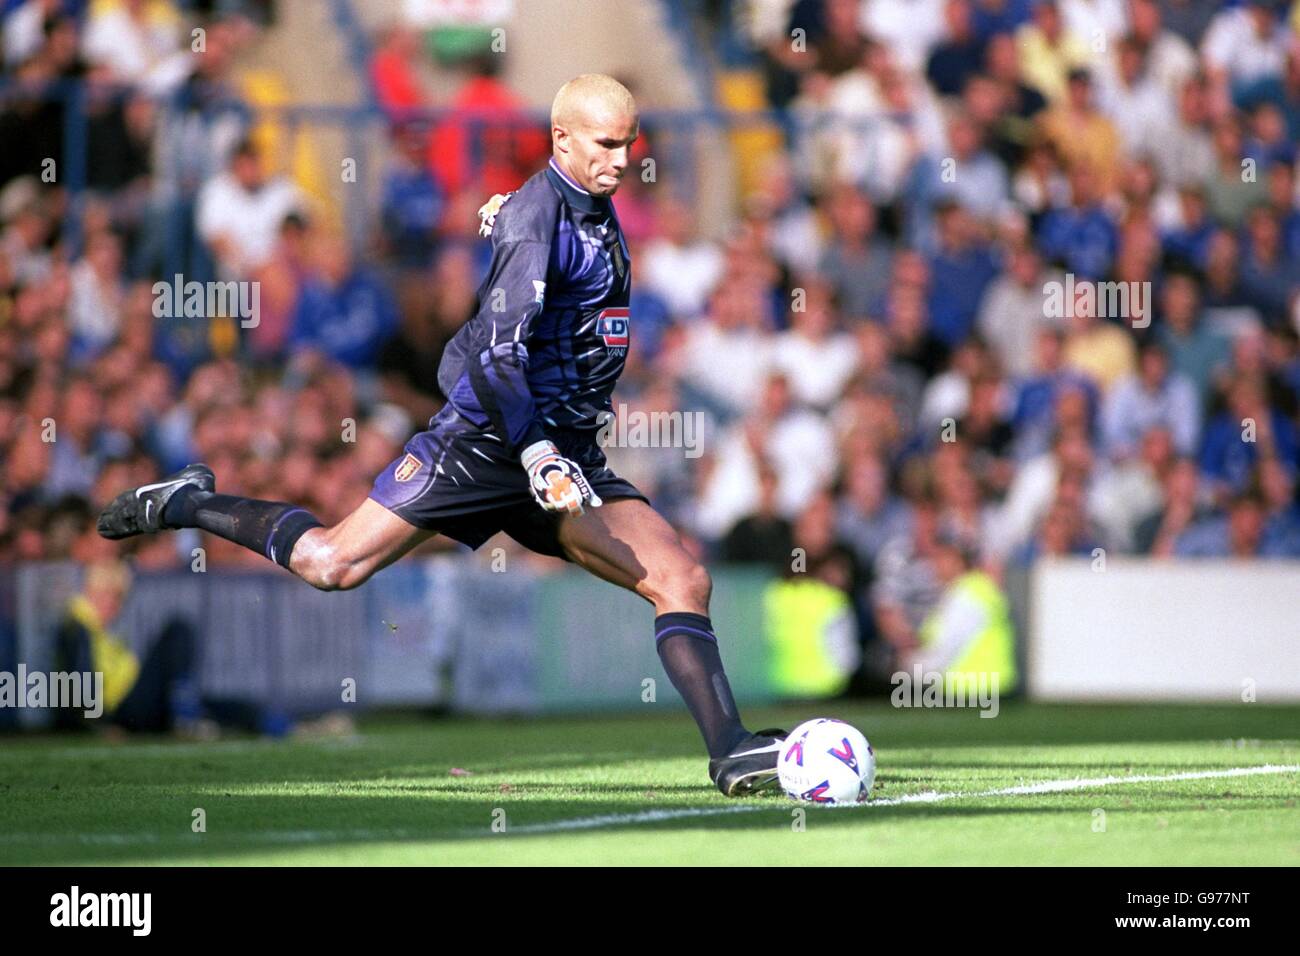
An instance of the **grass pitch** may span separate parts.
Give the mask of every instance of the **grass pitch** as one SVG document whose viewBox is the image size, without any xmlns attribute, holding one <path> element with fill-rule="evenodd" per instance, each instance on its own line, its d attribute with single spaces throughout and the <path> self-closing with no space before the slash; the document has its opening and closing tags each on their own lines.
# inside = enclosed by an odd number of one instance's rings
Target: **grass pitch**
<svg viewBox="0 0 1300 956">
<path fill-rule="evenodd" d="M 1055 864 L 1300 865 L 1300 706 L 1060 706 L 1005 703 L 997 719 L 980 718 L 975 710 L 907 710 L 837 703 L 746 712 L 748 726 L 790 726 L 818 713 L 847 719 L 865 732 L 877 753 L 878 770 L 871 804 L 843 809 L 808 808 L 799 827 L 798 805 L 780 796 L 729 801 L 710 787 L 696 730 L 684 712 L 561 719 L 489 720 L 378 717 L 363 721 L 356 739 L 304 742 L 231 739 L 203 745 L 148 739 L 113 745 L 90 737 L 10 737 L 0 740 L 0 864 L 723 864 Z M 193 832 L 199 809 L 207 832 Z"/>
</svg>

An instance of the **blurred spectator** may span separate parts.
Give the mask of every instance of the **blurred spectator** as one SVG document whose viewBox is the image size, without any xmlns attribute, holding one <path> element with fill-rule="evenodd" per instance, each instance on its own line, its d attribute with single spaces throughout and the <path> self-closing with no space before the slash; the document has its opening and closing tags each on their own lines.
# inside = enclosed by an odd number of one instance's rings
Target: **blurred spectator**
<svg viewBox="0 0 1300 956">
<path fill-rule="evenodd" d="M 120 561 L 102 561 L 88 566 L 82 591 L 70 603 L 56 636 L 56 670 L 102 675 L 103 714 L 119 727 L 134 731 L 175 731 L 190 737 L 210 734 L 204 722 L 196 677 L 195 637 L 191 628 L 178 620 L 170 621 L 152 643 L 143 661 L 118 637 L 109 631 L 130 589 L 130 574 Z M 80 723 L 81 711 L 59 711 L 59 715 Z"/>
<path fill-rule="evenodd" d="M 545 165 L 550 153 L 550 137 L 527 117 L 522 99 L 499 78 L 504 58 L 491 51 L 472 59 L 469 76 L 447 104 L 451 114 L 436 126 L 429 141 L 428 154 L 430 166 L 438 181 L 451 193 L 458 194 L 476 185 L 485 198 L 495 193 L 509 193 Z M 471 149 L 473 145 L 482 157 L 479 169 L 471 168 Z"/>
<path fill-rule="evenodd" d="M 148 0 L 115 0 L 91 5 L 82 40 L 84 55 L 89 63 L 106 69 L 113 81 L 126 84 L 159 83 L 159 76 L 175 69 L 174 57 L 180 57 L 180 24 L 171 4 L 152 2 Z"/>
<path fill-rule="evenodd" d="M 1286 54 L 1287 34 L 1286 24 L 1277 15 L 1274 0 L 1247 0 L 1242 5 L 1220 11 L 1209 25 L 1202 42 L 1203 55 L 1213 83 L 1226 85 L 1236 92 L 1253 83 L 1279 76 L 1282 72 Z"/>
<path fill-rule="evenodd" d="M 423 268 L 430 265 L 437 247 L 438 233 L 446 207 L 446 195 L 425 162 L 424 151 L 425 132 L 421 126 L 408 124 L 396 127 L 393 134 L 393 163 L 385 174 L 380 220 L 387 253 L 397 266 L 407 269 Z"/>
<path fill-rule="evenodd" d="M 312 348 L 355 371 L 372 367 L 383 344 L 397 331 L 399 319 L 395 305 L 386 287 L 372 274 L 354 261 L 346 242 L 339 237 L 319 236 L 314 242 L 312 252 L 313 270 L 303 286 L 295 311 L 289 345 L 291 349 Z"/>
<path fill-rule="evenodd" d="M 843 691 L 860 663 L 861 653 L 850 596 L 854 575 L 852 554 L 834 537 L 833 506 L 828 495 L 817 495 L 795 522 L 794 540 L 797 548 L 784 574 L 766 587 L 763 597 L 764 616 L 769 652 L 769 679 L 780 694 L 796 698 L 829 697 Z"/>
<path fill-rule="evenodd" d="M 765 565 L 778 572 L 783 571 L 790 563 L 793 544 L 792 524 L 777 512 L 778 477 L 770 467 L 760 467 L 758 505 L 754 511 L 739 520 L 723 538 L 721 552 L 723 560 L 741 563 L 757 563 Z"/>
<path fill-rule="evenodd" d="M 1056 101 L 1065 98 L 1068 74 L 1071 70 L 1084 66 L 1090 59 L 1087 38 L 1079 37 L 1069 30 L 1061 15 L 1060 5 L 1054 0 L 1043 0 L 1034 6 L 1033 20 L 1019 27 L 1016 38 L 1021 74 L 1026 82 L 1049 100 Z"/>
<path fill-rule="evenodd" d="M 937 248 L 929 260 L 930 285 L 929 298 L 929 328 L 947 347 L 953 348 L 968 338 L 974 326 L 979 302 L 989 284 L 998 273 L 998 265 L 993 249 L 980 238 L 975 224 L 966 210 L 956 203 L 944 202 L 936 208 Z"/>
<path fill-rule="evenodd" d="M 1230 499 L 1225 514 L 1214 514 L 1196 521 L 1179 536 L 1174 547 L 1174 553 L 1181 558 L 1251 558 L 1264 556 L 1266 511 L 1263 501 L 1253 492 L 1243 492 Z"/>
<path fill-rule="evenodd" d="M 1086 69 L 1076 68 L 1069 71 L 1065 98 L 1042 116 L 1042 127 L 1047 138 L 1069 169 L 1086 167 L 1095 179 L 1094 187 L 1103 195 L 1108 195 L 1118 182 L 1119 161 L 1123 154 L 1119 133 L 1113 123 L 1097 109 L 1092 76 Z M 1129 122 L 1135 118 L 1129 113 Z"/>
<path fill-rule="evenodd" d="M 1167 353 L 1162 345 L 1151 340 L 1140 349 L 1137 374 L 1119 381 L 1107 396 L 1102 411 L 1103 453 L 1115 461 L 1135 454 L 1141 437 L 1151 428 L 1160 424 L 1170 431 L 1178 455 L 1192 455 L 1198 446 L 1200 425 L 1200 404 L 1194 385 L 1178 373 L 1170 371 Z"/>
<path fill-rule="evenodd" d="M 956 96 L 965 88 L 967 80 L 981 68 L 984 57 L 984 38 L 977 33 L 969 0 L 948 0 L 944 5 L 945 32 L 943 41 L 934 46 L 926 64 L 926 77 L 938 93 L 947 96 Z"/>
<path fill-rule="evenodd" d="M 918 669 L 924 674 L 939 672 L 944 674 L 945 693 L 954 693 L 960 688 L 966 701 L 974 698 L 978 690 L 999 695 L 1013 693 L 1018 685 L 1013 628 L 1007 599 L 994 579 L 974 566 L 974 556 L 969 544 L 955 535 L 942 535 L 936 540 L 933 562 L 943 595 L 917 631 L 917 646 L 904 657 L 900 669 Z"/>
<path fill-rule="evenodd" d="M 1246 489 L 1254 468 L 1261 460 L 1274 458 L 1293 472 L 1300 464 L 1300 441 L 1295 423 L 1270 401 L 1262 384 L 1256 378 L 1240 375 L 1227 385 L 1225 408 L 1208 421 L 1200 455 L 1200 467 L 1209 480 L 1221 491 L 1240 492 Z"/>
<path fill-rule="evenodd" d="M 1049 210 L 1043 217 L 1038 232 L 1038 242 L 1046 258 L 1080 278 L 1095 280 L 1103 279 L 1109 271 L 1118 247 L 1118 232 L 1111 216 L 1101 203 L 1100 183 L 1094 170 L 1084 164 L 1072 168 L 1069 175 L 1070 201 L 1069 207 Z"/>
<path fill-rule="evenodd" d="M 1077 286 L 1065 344 L 1064 357 L 1066 364 L 1086 375 L 1104 395 L 1118 382 L 1135 372 L 1137 365 L 1136 347 L 1133 338 L 1120 323 L 1133 321 L 1137 317 L 1130 301 L 1130 315 L 1099 317 L 1098 313 L 1104 299 L 1100 294 L 1089 294 L 1089 287 L 1095 292 L 1096 287 Z"/>
<path fill-rule="evenodd" d="M 370 79 L 378 102 L 390 115 L 396 123 L 410 119 L 403 114 L 427 105 L 427 98 L 422 89 L 418 73 L 420 54 L 420 42 L 418 33 L 401 23 L 388 27 L 378 43 L 370 68 Z"/>
<path fill-rule="evenodd" d="M 1026 544 L 1051 507 L 1063 487 L 1073 481 L 1081 490 L 1079 507 L 1091 515 L 1094 506 L 1092 481 L 1094 457 L 1087 435 L 1074 428 L 1058 431 L 1051 451 L 1026 462 L 1015 475 L 999 514 L 996 519 L 987 546 L 993 557 L 1008 557 Z"/>
<path fill-rule="evenodd" d="M 721 276 L 724 264 L 722 255 L 714 243 L 700 237 L 696 227 L 694 212 L 685 202 L 666 194 L 657 207 L 658 238 L 648 244 L 642 257 L 644 262 L 642 281 L 667 304 L 671 314 L 679 320 L 693 320 L 701 314 Z"/>
<path fill-rule="evenodd" d="M 1037 251 L 1030 245 L 1018 245 L 1009 253 L 1006 270 L 988 285 L 980 302 L 976 325 L 979 334 L 992 350 L 1001 366 L 1009 376 L 1019 379 L 1029 376 L 1035 367 L 1035 351 L 1040 330 L 1049 327 L 1063 328 L 1064 317 L 1048 317 L 1043 289 L 1047 277 Z"/>
<path fill-rule="evenodd" d="M 771 367 L 772 337 L 765 325 L 759 289 L 745 280 L 731 280 L 720 285 L 711 293 L 707 314 L 688 328 L 678 352 L 677 375 L 690 399 L 697 399 L 722 420 L 729 420 L 754 407 L 761 392 L 763 380 Z"/>
<path fill-rule="evenodd" d="M 823 412 L 828 411 L 840 397 L 846 385 L 856 370 L 858 357 L 852 337 L 836 328 L 835 304 L 825 283 L 819 280 L 807 284 L 802 307 L 791 311 L 791 329 L 774 337 L 772 368 L 786 377 L 796 402 Z"/>
<path fill-rule="evenodd" d="M 1131 156 L 1157 152 L 1174 112 L 1174 99 L 1170 91 L 1150 72 L 1144 47 L 1135 37 L 1126 37 L 1118 45 L 1114 77 L 1099 90 L 1098 105 L 1118 134 L 1125 151 Z"/>
<path fill-rule="evenodd" d="M 773 374 L 764 381 L 759 405 L 749 416 L 722 433 L 699 502 L 698 531 L 714 540 L 757 506 L 760 494 L 759 473 L 765 465 L 778 475 L 778 508 L 783 517 L 793 517 L 815 492 L 831 484 L 837 465 L 833 434 L 821 415 L 799 408 L 793 403 L 790 386 L 784 377 Z"/>
<path fill-rule="evenodd" d="M 876 212 L 862 192 L 850 185 L 840 185 L 828 194 L 823 204 L 831 229 L 831 237 L 815 268 L 832 283 L 844 314 L 852 316 L 881 315 L 887 294 L 889 277 L 892 269 L 892 248 L 876 232 Z"/>
<path fill-rule="evenodd" d="M 208 245 L 224 279 L 247 279 L 270 259 L 283 221 L 290 213 L 302 211 L 302 199 L 296 186 L 285 177 L 268 178 L 257 149 L 251 141 L 245 140 L 236 147 L 231 157 L 228 171 L 205 183 L 197 197 L 196 230 Z"/>
<path fill-rule="evenodd" d="M 909 536 L 910 530 L 910 511 L 904 501 L 891 492 L 887 470 L 877 456 L 865 455 L 847 463 L 842 475 L 842 493 L 837 518 L 837 525 L 841 538 L 853 548 L 860 565 L 865 568 L 873 568 L 886 545 L 896 538 Z"/>
<path fill-rule="evenodd" d="M 880 551 L 874 571 L 872 602 L 878 632 L 897 657 L 919 646 L 917 634 L 926 617 L 937 603 L 942 590 L 942 584 L 936 564 L 939 512 L 933 499 L 924 496 L 910 502 L 912 519 L 908 533 L 895 536 Z"/>
</svg>

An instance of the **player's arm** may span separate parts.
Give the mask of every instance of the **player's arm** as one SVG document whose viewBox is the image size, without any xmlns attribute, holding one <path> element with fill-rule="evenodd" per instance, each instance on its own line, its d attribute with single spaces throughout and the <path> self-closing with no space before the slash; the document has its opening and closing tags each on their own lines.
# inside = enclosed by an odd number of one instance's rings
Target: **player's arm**
<svg viewBox="0 0 1300 956">
<path fill-rule="evenodd" d="M 539 505 L 547 510 L 582 513 L 584 503 L 601 504 L 578 465 L 560 454 L 555 445 L 547 438 L 527 380 L 529 327 L 543 307 L 551 244 L 538 238 L 497 236 L 487 280 L 481 290 L 479 315 L 490 334 L 479 354 L 468 362 L 469 384 L 493 428 L 528 473 L 530 487 Z"/>
<path fill-rule="evenodd" d="M 529 326 L 541 311 L 550 248 L 548 243 L 530 239 L 500 241 L 494 248 L 488 278 L 481 290 L 478 316 L 488 333 L 477 356 L 470 356 L 467 366 L 470 387 L 495 432 L 516 457 L 525 448 L 546 437 L 527 380 Z"/>
</svg>

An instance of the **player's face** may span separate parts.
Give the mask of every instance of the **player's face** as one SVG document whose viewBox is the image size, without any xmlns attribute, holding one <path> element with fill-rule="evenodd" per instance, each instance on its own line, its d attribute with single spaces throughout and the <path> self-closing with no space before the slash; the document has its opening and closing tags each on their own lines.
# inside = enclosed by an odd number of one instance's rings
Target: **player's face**
<svg viewBox="0 0 1300 956">
<path fill-rule="evenodd" d="M 557 138 L 562 147 L 567 143 L 569 160 L 567 172 L 585 189 L 594 195 L 609 196 L 616 192 L 629 165 L 631 148 L 638 136 L 639 124 L 637 117 L 624 115 L 602 116 L 596 115 Z"/>
</svg>

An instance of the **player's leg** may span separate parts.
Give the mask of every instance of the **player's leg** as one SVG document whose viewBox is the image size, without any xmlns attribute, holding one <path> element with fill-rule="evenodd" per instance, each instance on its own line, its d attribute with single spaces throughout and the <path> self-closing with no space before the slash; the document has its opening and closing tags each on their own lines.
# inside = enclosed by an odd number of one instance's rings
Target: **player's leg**
<svg viewBox="0 0 1300 956">
<path fill-rule="evenodd" d="M 655 634 L 658 653 L 670 680 L 686 702 L 699 727 L 710 755 L 710 776 L 725 794 L 737 795 L 772 786 L 776 781 L 776 752 L 785 732 L 769 729 L 752 735 L 742 724 L 723 666 L 708 611 L 712 582 L 707 570 L 687 551 L 676 531 L 643 500 L 627 498 L 610 500 L 598 508 L 589 508 L 582 514 L 561 517 L 556 538 L 568 557 L 594 574 L 640 595 L 656 607 Z"/>
<path fill-rule="evenodd" d="M 102 536 L 116 539 L 168 529 L 199 528 L 241 545 L 283 566 L 321 590 L 355 588 L 373 574 L 434 534 L 414 526 L 370 498 L 336 526 L 326 527 L 305 509 L 291 504 L 215 493 L 213 472 L 204 465 L 192 465 L 161 481 L 120 494 L 101 514 L 97 525 Z"/>
<path fill-rule="evenodd" d="M 624 498 L 609 501 L 598 508 L 587 508 L 582 515 L 566 515 L 561 518 L 557 534 L 558 542 L 570 559 L 593 574 L 636 593 L 654 605 L 657 614 L 680 613 L 707 615 L 711 589 L 711 579 L 707 571 L 686 549 L 677 533 L 667 521 L 645 502 L 638 499 Z"/>
<path fill-rule="evenodd" d="M 435 532 L 416 527 L 372 499 L 366 498 L 358 508 L 336 525 L 308 530 L 298 541 L 292 552 L 289 569 L 321 590 L 343 590 L 357 587 L 374 574 L 433 536 Z"/>
</svg>

